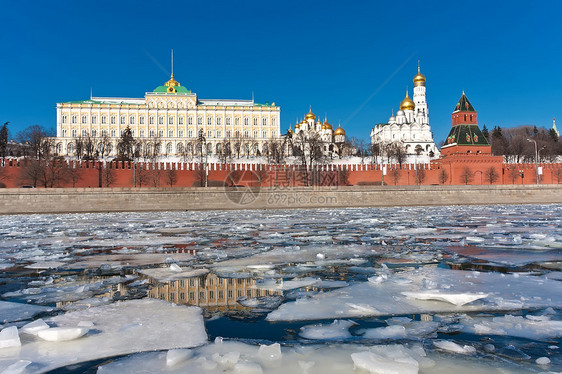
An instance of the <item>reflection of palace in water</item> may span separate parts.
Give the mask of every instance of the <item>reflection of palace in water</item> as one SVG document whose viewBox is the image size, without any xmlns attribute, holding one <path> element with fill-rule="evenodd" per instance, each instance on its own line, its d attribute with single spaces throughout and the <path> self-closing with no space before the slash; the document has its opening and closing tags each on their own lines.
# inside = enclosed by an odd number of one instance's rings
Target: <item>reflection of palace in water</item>
<svg viewBox="0 0 562 374">
<path fill-rule="evenodd" d="M 153 283 L 153 286 L 149 292 L 149 297 L 164 300 L 178 304 L 194 305 L 207 308 L 211 307 L 220 310 L 244 308 L 236 301 L 242 297 L 253 298 L 265 296 L 282 295 L 282 291 L 274 290 L 258 289 L 256 279 L 250 278 L 223 278 L 211 273 L 203 276 L 176 280 L 165 283 Z"/>
</svg>

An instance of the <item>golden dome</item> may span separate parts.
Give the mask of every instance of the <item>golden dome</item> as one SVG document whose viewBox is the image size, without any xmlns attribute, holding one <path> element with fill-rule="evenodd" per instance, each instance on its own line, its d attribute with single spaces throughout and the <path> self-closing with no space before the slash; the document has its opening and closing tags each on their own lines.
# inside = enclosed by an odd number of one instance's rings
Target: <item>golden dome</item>
<svg viewBox="0 0 562 374">
<path fill-rule="evenodd" d="M 295 125 L 295 129 L 300 129 L 301 125 L 302 124 L 298 123 Z"/>
<path fill-rule="evenodd" d="M 335 129 L 334 135 L 345 135 L 345 131 L 341 126 L 340 124 L 336 130 Z"/>
<path fill-rule="evenodd" d="M 331 129 L 333 129 L 332 125 L 327 122 L 327 121 L 326 119 L 322 126 L 323 131 L 325 129 L 333 130 Z"/>
<path fill-rule="evenodd" d="M 409 98 L 408 93 L 406 90 L 406 95 L 400 105 L 400 110 L 414 110 L 415 108 L 415 103 Z"/>
<path fill-rule="evenodd" d="M 425 86 L 426 78 L 420 71 L 420 67 L 418 65 L 418 72 L 413 79 L 414 86 L 416 87 L 421 86 Z"/>
<path fill-rule="evenodd" d="M 177 86 L 181 86 L 179 85 L 181 84 L 174 79 L 174 75 L 172 72 L 170 80 L 165 83 L 164 85 L 170 87 Z"/>
<path fill-rule="evenodd" d="M 315 114 L 311 112 L 311 109 L 307 115 L 306 113 L 305 119 L 314 119 L 316 118 Z"/>
</svg>

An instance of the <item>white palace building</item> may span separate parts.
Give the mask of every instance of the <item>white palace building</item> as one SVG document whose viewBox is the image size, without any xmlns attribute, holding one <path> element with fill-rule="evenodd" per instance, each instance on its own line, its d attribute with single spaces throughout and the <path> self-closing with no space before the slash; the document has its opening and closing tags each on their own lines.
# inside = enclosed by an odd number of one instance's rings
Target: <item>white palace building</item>
<svg viewBox="0 0 562 374">
<path fill-rule="evenodd" d="M 238 143 L 240 155 L 255 155 L 263 151 L 266 141 L 280 137 L 280 108 L 273 103 L 258 104 L 251 100 L 200 99 L 192 92 L 175 80 L 172 72 L 171 79 L 164 84 L 145 94 L 144 98 L 127 98 L 93 97 L 89 100 L 64 102 L 57 104 L 57 135 L 55 146 L 58 154 L 71 156 L 75 154 L 77 138 L 91 138 L 95 143 L 96 149 L 102 148 L 102 139 L 106 139 L 108 155 L 112 156 L 116 155 L 118 142 L 123 131 L 128 127 L 132 130 L 132 135 L 138 142 L 140 147 L 155 147 L 158 155 L 171 156 L 200 154 L 203 142 L 208 155 L 220 154 L 228 139 L 232 150 L 234 143 Z M 205 140 L 197 143 L 198 138 Z"/>
<path fill-rule="evenodd" d="M 371 132 L 371 143 L 382 145 L 394 143 L 401 143 L 404 147 L 408 156 L 408 160 L 412 162 L 423 162 L 428 163 L 430 159 L 439 157 L 440 153 L 434 142 L 432 133 L 429 125 L 428 106 L 426 98 L 425 76 L 421 73 L 418 65 L 418 72 L 413 79 L 414 89 L 413 100 L 409 98 L 408 91 L 400 105 L 400 109 L 393 115 L 389 118 L 388 123 L 383 123 L 375 125 Z"/>
</svg>

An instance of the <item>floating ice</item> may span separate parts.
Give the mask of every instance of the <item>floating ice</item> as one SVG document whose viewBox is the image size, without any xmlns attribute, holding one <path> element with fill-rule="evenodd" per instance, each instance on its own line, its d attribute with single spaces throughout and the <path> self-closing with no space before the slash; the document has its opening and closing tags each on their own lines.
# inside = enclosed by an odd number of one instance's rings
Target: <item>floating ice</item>
<svg viewBox="0 0 562 374">
<path fill-rule="evenodd" d="M 16 359 L 29 360 L 41 366 L 40 373 L 63 366 L 101 358 L 151 350 L 159 350 L 194 347 L 205 343 L 207 339 L 200 308 L 181 306 L 158 300 L 145 299 L 125 301 L 56 316 L 46 321 L 62 328 L 75 328 L 82 321 L 91 321 L 95 326 L 95 333 L 87 335 L 68 344 L 38 340 L 24 341 L 16 357 L 6 355 L 4 359 Z M 7 365 L 7 361 L 0 361 L 0 373 Z M 52 329 L 48 329 L 38 332 L 41 333 Z"/>
<path fill-rule="evenodd" d="M 5 368 L 3 372 L 2 370 L 2 374 L 18 374 L 23 373 L 26 368 L 32 363 L 32 361 L 26 360 L 19 360 Z"/>
<path fill-rule="evenodd" d="M 397 283 L 387 281 L 382 283 L 364 282 L 327 292 L 319 293 L 309 298 L 283 304 L 276 310 L 268 314 L 267 321 L 342 318 L 365 316 L 396 315 L 468 311 L 518 310 L 524 308 L 562 307 L 562 283 L 542 277 L 530 276 L 511 277 L 496 273 L 476 273 L 428 267 L 400 272 L 400 278 L 412 279 L 412 284 Z M 489 295 L 485 303 L 466 304 L 461 306 L 448 303 L 413 299 L 404 296 L 402 292 L 426 292 L 430 288 L 436 290 L 446 289 L 446 294 L 462 294 Z"/>
<path fill-rule="evenodd" d="M 544 365 L 542 366 L 549 365 L 551 361 L 549 358 L 545 357 L 541 357 L 539 358 L 538 358 L 534 361 L 539 365 Z"/>
<path fill-rule="evenodd" d="M 0 331 L 0 349 L 7 348 L 20 347 L 21 345 L 17 327 L 15 326 L 5 328 Z"/>
<path fill-rule="evenodd" d="M 48 307 L 39 306 L 28 304 L 17 303 L 5 301 L 0 300 L 0 323 L 5 323 L 25 320 L 30 319 L 39 314 L 44 312 L 48 312 L 54 310 L 54 308 Z"/>
<path fill-rule="evenodd" d="M 442 350 L 461 354 L 472 354 L 476 352 L 476 350 L 474 347 L 466 345 L 462 346 L 452 341 L 442 340 L 444 341 L 435 341 L 434 343 L 435 347 L 436 347 Z"/>
<path fill-rule="evenodd" d="M 369 351 L 361 352 L 350 354 L 355 367 L 361 369 L 366 370 L 372 374 L 387 374 L 391 373 L 410 374 L 417 374 L 419 369 L 419 363 L 408 355 L 404 355 L 397 357 L 384 357 Z"/>
<path fill-rule="evenodd" d="M 462 306 L 471 302 L 488 297 L 488 294 L 480 293 L 449 293 L 430 291 L 420 291 L 418 292 L 400 292 L 404 295 L 408 297 L 420 300 L 433 300 L 444 301 L 458 306 Z"/>
<path fill-rule="evenodd" d="M 48 341 L 55 342 L 68 341 L 76 339 L 83 336 L 88 333 L 89 329 L 84 327 L 52 327 L 54 328 L 42 329 L 37 332 L 37 336 L 42 339 Z"/>
<path fill-rule="evenodd" d="M 332 324 L 326 325 L 321 324 L 313 325 L 309 325 L 301 327 L 299 335 L 307 339 L 324 340 L 337 340 L 346 339 L 351 337 L 351 333 L 349 331 L 350 327 L 357 324 L 355 322 L 347 320 L 335 320 Z"/>
<path fill-rule="evenodd" d="M 20 330 L 22 332 L 27 334 L 36 335 L 41 330 L 48 329 L 49 327 L 42 319 L 38 319 L 34 321 L 23 326 Z"/>
<path fill-rule="evenodd" d="M 144 269 L 139 271 L 139 273 L 146 275 L 160 282 L 165 282 L 169 281 L 202 276 L 207 274 L 210 270 L 201 268 L 197 269 L 189 268 L 180 268 L 177 264 L 173 264 L 169 267 L 163 268 L 158 268 Z"/>
<path fill-rule="evenodd" d="M 553 320 L 548 316 L 529 316 L 525 317 L 509 315 L 489 318 L 483 317 L 465 317 L 460 321 L 464 326 L 464 331 L 480 335 L 506 335 L 530 339 L 538 339 L 562 337 L 562 321 L 557 320 Z"/>
<path fill-rule="evenodd" d="M 174 350 L 169 350 L 166 355 L 166 366 L 171 367 L 175 366 L 179 363 L 183 362 L 189 359 L 193 356 L 193 351 L 190 349 L 172 349 Z"/>
</svg>

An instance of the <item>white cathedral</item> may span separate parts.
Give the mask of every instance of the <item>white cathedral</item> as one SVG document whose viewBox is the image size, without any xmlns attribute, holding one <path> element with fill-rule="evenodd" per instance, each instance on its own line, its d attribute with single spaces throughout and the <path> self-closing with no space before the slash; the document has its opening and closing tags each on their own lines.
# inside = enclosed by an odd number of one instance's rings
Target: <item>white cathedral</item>
<svg viewBox="0 0 562 374">
<path fill-rule="evenodd" d="M 421 73 L 418 65 L 418 72 L 413 79 L 414 87 L 413 101 L 409 96 L 407 91 L 398 111 L 388 119 L 388 123 L 383 123 L 375 125 L 371 132 L 371 143 L 380 145 L 384 151 L 385 146 L 393 143 L 403 145 L 407 155 L 407 162 L 428 163 L 430 159 L 438 158 L 440 153 L 435 144 L 429 124 L 428 109 L 426 97 L 425 76 Z"/>
</svg>

